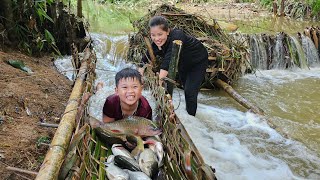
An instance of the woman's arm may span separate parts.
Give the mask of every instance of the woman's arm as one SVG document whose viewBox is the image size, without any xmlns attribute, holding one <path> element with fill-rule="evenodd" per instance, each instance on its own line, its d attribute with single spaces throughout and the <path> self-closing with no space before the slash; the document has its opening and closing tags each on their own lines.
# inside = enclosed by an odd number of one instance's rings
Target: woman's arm
<svg viewBox="0 0 320 180">
<path fill-rule="evenodd" d="M 103 114 L 103 122 L 106 123 L 114 122 L 115 120 L 115 118 L 111 118 Z"/>
</svg>

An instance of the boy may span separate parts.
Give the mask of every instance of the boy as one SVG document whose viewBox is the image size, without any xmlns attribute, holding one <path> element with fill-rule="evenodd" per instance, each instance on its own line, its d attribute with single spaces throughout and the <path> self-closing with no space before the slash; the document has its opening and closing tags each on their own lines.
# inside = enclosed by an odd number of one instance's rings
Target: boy
<svg viewBox="0 0 320 180">
<path fill-rule="evenodd" d="M 125 118 L 129 116 L 138 116 L 146 118 L 151 120 L 152 116 L 152 110 L 146 98 L 142 96 L 143 87 L 141 74 L 137 70 L 130 68 L 125 68 L 118 72 L 115 77 L 116 86 L 115 90 L 115 94 L 109 96 L 106 100 L 103 109 L 103 122 L 107 123 L 111 122 Z"/>
</svg>

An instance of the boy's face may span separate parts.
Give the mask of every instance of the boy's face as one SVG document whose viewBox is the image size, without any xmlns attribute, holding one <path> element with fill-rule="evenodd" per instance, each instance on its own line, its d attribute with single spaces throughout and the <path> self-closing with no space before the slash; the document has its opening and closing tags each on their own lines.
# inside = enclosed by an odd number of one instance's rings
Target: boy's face
<svg viewBox="0 0 320 180">
<path fill-rule="evenodd" d="M 137 78 L 122 78 L 121 80 L 120 78 L 118 85 L 115 90 L 117 95 L 119 96 L 121 102 L 126 104 L 129 105 L 133 105 L 138 101 L 142 94 L 143 85 L 141 84 Z"/>
</svg>

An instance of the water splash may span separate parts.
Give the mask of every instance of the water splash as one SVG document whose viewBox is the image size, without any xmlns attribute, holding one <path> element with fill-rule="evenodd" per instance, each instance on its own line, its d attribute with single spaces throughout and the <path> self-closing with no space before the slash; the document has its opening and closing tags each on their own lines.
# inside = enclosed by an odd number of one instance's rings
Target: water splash
<svg viewBox="0 0 320 180">
<path fill-rule="evenodd" d="M 270 66 L 270 69 L 284 69 L 286 68 L 285 53 L 283 41 L 284 41 L 284 34 L 280 33 L 276 35 L 276 43 L 274 49 L 274 53 L 272 58 L 272 62 Z"/>
<path fill-rule="evenodd" d="M 308 64 L 311 67 L 318 65 L 319 65 L 320 61 L 319 59 L 318 52 L 314 44 L 310 38 L 304 35 L 301 35 L 302 46 L 307 58 Z"/>
</svg>

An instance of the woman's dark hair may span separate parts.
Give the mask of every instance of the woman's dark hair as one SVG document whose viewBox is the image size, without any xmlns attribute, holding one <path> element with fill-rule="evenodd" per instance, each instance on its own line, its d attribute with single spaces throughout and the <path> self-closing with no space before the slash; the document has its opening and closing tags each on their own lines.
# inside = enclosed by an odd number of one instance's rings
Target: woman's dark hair
<svg viewBox="0 0 320 180">
<path fill-rule="evenodd" d="M 129 68 L 125 68 L 123 69 L 118 72 L 117 73 L 115 77 L 116 86 L 118 86 L 120 80 L 122 79 L 133 78 L 133 79 L 136 78 L 140 83 L 141 85 L 142 83 L 142 77 L 140 73 L 135 69 Z"/>
<path fill-rule="evenodd" d="M 149 22 L 149 26 L 150 28 L 156 26 L 160 26 L 161 29 L 165 31 L 168 31 L 169 27 L 168 21 L 165 17 L 161 16 L 155 16 L 151 18 Z"/>
</svg>

